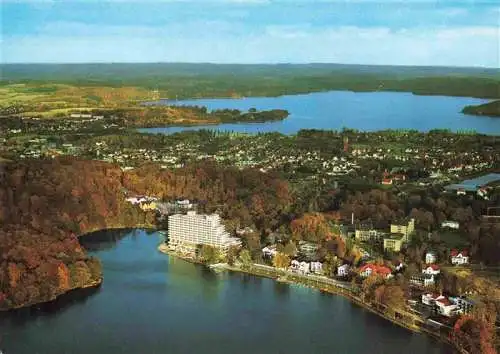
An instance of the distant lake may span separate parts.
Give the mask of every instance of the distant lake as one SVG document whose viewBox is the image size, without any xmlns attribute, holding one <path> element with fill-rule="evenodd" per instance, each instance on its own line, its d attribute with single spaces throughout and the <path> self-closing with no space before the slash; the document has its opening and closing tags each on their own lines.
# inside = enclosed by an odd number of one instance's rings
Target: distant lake
<svg viewBox="0 0 500 354">
<path fill-rule="evenodd" d="M 156 248 L 163 238 L 158 234 L 138 230 L 119 233 L 112 231 L 96 233 L 80 239 L 89 252 L 102 260 L 105 280 L 101 288 L 88 294 L 77 292 L 37 311 L 27 310 L 0 314 L 0 349 L 6 354 L 87 354 L 91 353 L 122 354 L 180 353 L 229 354 L 270 354 L 341 353 L 351 354 L 452 353 L 451 349 L 425 335 L 413 333 L 395 325 L 351 303 L 343 297 L 325 294 L 312 289 L 280 283 L 268 279 L 236 273 L 216 274 L 207 268 L 159 253 Z"/>
<path fill-rule="evenodd" d="M 253 107 L 259 110 L 286 109 L 291 115 L 283 121 L 262 123 L 248 123 L 156 128 L 139 129 L 143 132 L 162 133 L 168 134 L 186 130 L 209 129 L 251 133 L 276 131 L 286 134 L 293 134 L 302 129 L 319 129 L 340 130 L 345 127 L 368 131 L 391 129 L 415 129 L 421 131 L 428 131 L 433 129 L 472 130 L 485 134 L 500 135 L 500 118 L 469 116 L 460 113 L 464 106 L 485 103 L 489 100 L 463 97 L 431 96 L 421 96 L 399 92 L 376 92 L 364 93 L 344 91 L 331 91 L 307 94 L 272 97 L 250 97 L 235 99 L 201 99 L 180 101 L 162 100 L 161 104 L 206 106 L 209 110 L 228 108 L 246 111 Z"/>
</svg>

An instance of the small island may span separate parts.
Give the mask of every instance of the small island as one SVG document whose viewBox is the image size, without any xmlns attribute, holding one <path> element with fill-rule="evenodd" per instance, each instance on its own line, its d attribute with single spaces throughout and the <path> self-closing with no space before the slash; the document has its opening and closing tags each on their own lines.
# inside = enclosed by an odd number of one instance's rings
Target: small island
<svg viewBox="0 0 500 354">
<path fill-rule="evenodd" d="M 496 100 L 484 104 L 478 105 L 470 105 L 463 108 L 462 113 L 469 115 L 485 116 L 492 117 L 500 117 L 500 100 Z"/>
</svg>

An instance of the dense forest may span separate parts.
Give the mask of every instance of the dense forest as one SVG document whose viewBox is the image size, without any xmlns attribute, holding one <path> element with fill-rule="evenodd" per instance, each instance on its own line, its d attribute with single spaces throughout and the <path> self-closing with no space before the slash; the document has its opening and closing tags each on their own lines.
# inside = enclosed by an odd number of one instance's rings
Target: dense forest
<svg viewBox="0 0 500 354">
<path fill-rule="evenodd" d="M 273 96 L 287 94 L 334 90 L 369 91 L 399 91 L 427 95 L 465 96 L 487 98 L 500 98 L 499 84 L 500 73 L 497 69 L 465 68 L 385 66 L 320 64 L 236 65 L 164 63 L 154 64 L 43 64 L 33 65 L 9 64 L 1 66 L 3 83 L 59 83 L 80 86 L 140 87 L 150 89 L 159 89 L 163 98 L 225 97 L 238 96 Z"/>
<path fill-rule="evenodd" d="M 442 195 L 440 189 L 398 195 L 388 190 L 368 189 L 362 192 L 347 184 L 340 188 L 328 185 L 301 186 L 302 181 L 288 182 L 277 172 L 263 173 L 253 168 L 241 169 L 223 166 L 211 161 L 193 163 L 179 169 L 169 170 L 154 164 L 146 164 L 125 173 L 117 166 L 103 162 L 60 158 L 51 160 L 31 160 L 1 164 L 0 211 L 0 308 L 16 307 L 51 299 L 67 290 L 87 285 L 101 278 L 99 262 L 86 256 L 76 237 L 100 229 L 154 225 L 154 220 L 150 214 L 145 214 L 125 201 L 125 193 L 150 195 L 166 199 L 186 198 L 197 201 L 201 212 L 217 212 L 221 214 L 230 232 L 249 225 L 253 231 L 242 235 L 244 244 L 254 259 L 260 256 L 260 250 L 272 236 L 282 245 L 286 254 L 293 256 L 300 240 L 320 243 L 320 254 L 327 264 L 335 265 L 332 256 L 357 264 L 360 256 L 358 252 L 339 238 L 339 230 L 333 226 L 341 220 L 349 220 L 354 211 L 357 220 L 386 230 L 390 222 L 408 215 L 416 219 L 417 235 L 403 253 L 409 263 L 419 266 L 427 249 L 437 250 L 441 259 L 448 259 L 451 248 L 466 247 L 475 261 L 494 267 L 500 263 L 499 225 L 482 223 L 481 216 L 489 205 L 499 205 L 498 195 L 488 201 L 477 199 Z M 441 222 L 448 219 L 457 220 L 463 227 L 463 233 L 450 235 L 439 231 Z M 449 288 L 457 287 L 456 280 L 449 280 Z"/>
<path fill-rule="evenodd" d="M 101 277 L 99 261 L 86 255 L 78 241 L 77 236 L 100 229 L 145 226 L 155 225 L 153 215 L 145 214 L 125 201 L 126 192 L 154 195 L 165 198 L 178 198 L 183 197 L 199 200 L 206 211 L 219 211 L 229 219 L 248 224 L 255 223 L 259 229 L 276 227 L 276 221 L 282 220 L 292 201 L 287 183 L 272 175 L 264 175 L 255 170 L 245 171 L 220 168 L 213 164 L 196 165 L 175 171 L 164 171 L 153 165 L 147 165 L 126 174 L 118 167 L 104 162 L 75 160 L 70 158 L 49 160 L 29 160 L 1 165 L 0 183 L 0 222 L 2 226 L 0 233 L 0 309 L 12 308 L 49 300 L 73 288 L 84 287 L 99 281 Z M 247 236 L 247 243 L 260 244 L 260 234 Z"/>
<path fill-rule="evenodd" d="M 247 122 L 254 123 L 260 123 L 268 121 L 282 120 L 288 117 L 288 111 L 280 109 L 261 111 L 251 108 L 247 113 L 236 109 L 224 109 L 208 111 L 206 107 L 192 106 L 175 106 L 147 105 L 149 106 L 134 107 L 100 110 L 93 110 L 93 115 L 102 115 L 106 118 L 112 117 L 116 119 L 120 120 L 120 124 L 129 127 L 152 127 L 170 125 L 211 124 Z"/>
<path fill-rule="evenodd" d="M 500 117 L 500 100 L 497 100 L 483 104 L 474 106 L 466 106 L 462 111 L 463 113 L 471 115 L 475 115 L 495 117 Z"/>
<path fill-rule="evenodd" d="M 151 224 L 144 214 L 140 213 L 125 202 L 121 186 L 122 172 L 118 167 L 95 161 L 78 161 L 70 159 L 57 159 L 55 160 L 37 160 L 14 163 L 5 163 L 0 166 L 0 223 L 2 227 L 0 231 L 0 309 L 23 306 L 34 303 L 50 300 L 71 289 L 88 286 L 100 282 L 101 276 L 100 264 L 98 260 L 87 256 L 77 240 L 77 236 L 97 229 Z"/>
</svg>

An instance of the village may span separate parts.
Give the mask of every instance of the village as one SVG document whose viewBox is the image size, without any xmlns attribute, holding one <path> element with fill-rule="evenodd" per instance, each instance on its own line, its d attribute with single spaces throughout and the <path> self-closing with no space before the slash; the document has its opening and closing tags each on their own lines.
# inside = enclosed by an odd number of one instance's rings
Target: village
<svg viewBox="0 0 500 354">
<path fill-rule="evenodd" d="M 449 258 L 439 259 L 437 253 L 430 250 L 424 254 L 421 268 L 414 272 L 409 272 L 400 253 L 401 248 L 412 240 L 415 230 L 415 219 L 406 219 L 398 223 L 391 223 L 389 230 L 368 229 L 366 225 L 345 223 L 331 226 L 340 232 L 340 236 L 344 242 L 354 244 L 361 252 L 361 257 L 355 262 L 346 262 L 336 258 L 333 264 L 320 258 L 319 254 L 320 244 L 312 242 L 301 241 L 289 248 L 290 244 L 284 246 L 276 239 L 261 249 L 260 261 L 252 261 L 252 267 L 274 274 L 279 274 L 279 279 L 295 278 L 313 281 L 319 285 L 328 284 L 353 294 L 360 294 L 369 278 L 377 278 L 383 281 L 394 282 L 408 281 L 410 296 L 398 311 L 407 312 L 420 318 L 425 325 L 446 330 L 457 316 L 470 313 L 474 307 L 478 295 L 470 292 L 451 294 L 440 291 L 442 269 L 466 269 L 471 263 L 467 249 L 449 249 Z M 238 229 L 234 235 L 229 236 L 220 222 L 204 224 L 205 218 L 220 217 L 216 214 L 196 214 L 197 203 L 189 200 L 162 201 L 155 197 L 141 196 L 127 197 L 129 202 L 145 211 L 155 211 L 158 218 L 164 221 L 168 220 L 165 232 L 167 245 L 166 250 L 187 259 L 199 260 L 205 246 L 221 249 L 221 256 L 212 262 L 227 261 L 228 247 L 224 248 L 224 243 L 228 238 L 237 249 L 241 249 L 241 242 L 233 240 L 255 231 L 248 227 Z M 371 242 L 376 242 L 382 247 L 371 253 L 363 248 Z M 454 229 L 459 228 L 458 222 L 446 221 L 441 224 L 443 229 L 449 228 Z M 189 224 L 181 219 L 173 226 L 174 218 L 189 218 Z M 168 238 L 175 237 L 175 246 Z M 240 264 L 246 262 L 240 259 Z"/>
<path fill-rule="evenodd" d="M 166 169 L 181 168 L 188 164 L 204 161 L 213 161 L 222 165 L 242 168 L 256 168 L 263 172 L 277 171 L 285 174 L 288 179 L 310 178 L 325 182 L 344 178 L 358 179 L 369 185 L 379 185 L 385 188 L 423 188 L 457 182 L 463 177 L 490 171 L 499 163 L 500 155 L 495 146 L 487 146 L 477 150 L 467 148 L 467 144 L 462 144 L 458 150 L 453 136 L 437 141 L 428 134 L 423 136 L 430 142 L 423 144 L 418 144 L 422 134 L 409 132 L 345 133 L 330 132 L 326 137 L 319 135 L 317 140 L 314 131 L 304 131 L 295 136 L 289 136 L 273 133 L 256 135 L 205 131 L 181 133 L 163 136 L 134 133 L 115 135 L 96 130 L 96 134 L 78 133 L 77 124 L 62 120 L 76 132 L 57 135 L 49 133 L 29 133 L 19 129 L 9 129 L 0 138 L 0 154 L 5 159 L 50 158 L 66 155 L 105 161 L 118 164 L 125 170 L 130 170 L 149 162 L 155 163 Z M 93 122 L 101 122 L 102 118 L 89 115 L 86 119 Z M 470 140 L 470 145 L 474 146 L 474 137 L 464 136 L 462 140 Z M 109 128 L 125 129 L 113 122 Z M 480 190 L 481 196 L 487 197 L 488 190 Z M 462 189 L 456 193 L 466 193 Z"/>
</svg>

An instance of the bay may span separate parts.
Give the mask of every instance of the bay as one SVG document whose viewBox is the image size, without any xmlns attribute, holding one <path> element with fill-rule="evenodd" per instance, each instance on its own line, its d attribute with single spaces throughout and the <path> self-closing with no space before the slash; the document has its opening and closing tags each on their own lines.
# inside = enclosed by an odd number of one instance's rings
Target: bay
<svg viewBox="0 0 500 354">
<path fill-rule="evenodd" d="M 128 231 L 105 231 L 85 236 L 81 240 L 89 252 L 102 260 L 105 281 L 99 289 L 72 293 L 49 305 L 0 315 L 0 349 L 5 354 L 112 353 L 254 353 L 258 354 L 275 353 L 385 353 L 451 353 L 451 349 L 427 336 L 407 331 L 351 303 L 343 297 L 325 294 L 313 289 L 278 283 L 273 280 L 235 273 L 217 274 L 206 268 L 157 252 L 157 246 L 163 238 L 159 233 L 148 233 L 142 230 Z"/>
<path fill-rule="evenodd" d="M 489 100 L 464 97 L 430 96 L 422 96 L 401 92 L 369 92 L 330 91 L 298 95 L 288 95 L 276 97 L 249 97 L 233 99 L 200 99 L 180 101 L 164 100 L 154 103 L 166 105 L 191 105 L 206 106 L 209 110 L 226 108 L 246 111 L 251 107 L 259 110 L 284 109 L 290 111 L 290 116 L 282 121 L 259 123 L 243 123 L 193 126 L 174 126 L 138 129 L 142 132 L 169 134 L 187 130 L 210 129 L 248 133 L 269 132 L 279 132 L 285 134 L 294 134 L 303 129 L 319 129 L 340 130 L 345 127 L 365 131 L 373 131 L 389 129 L 413 129 L 424 132 L 434 129 L 449 129 L 453 131 L 472 130 L 485 134 L 500 135 L 500 118 L 472 116 L 462 114 L 461 110 L 467 105 L 483 104 Z"/>
</svg>

